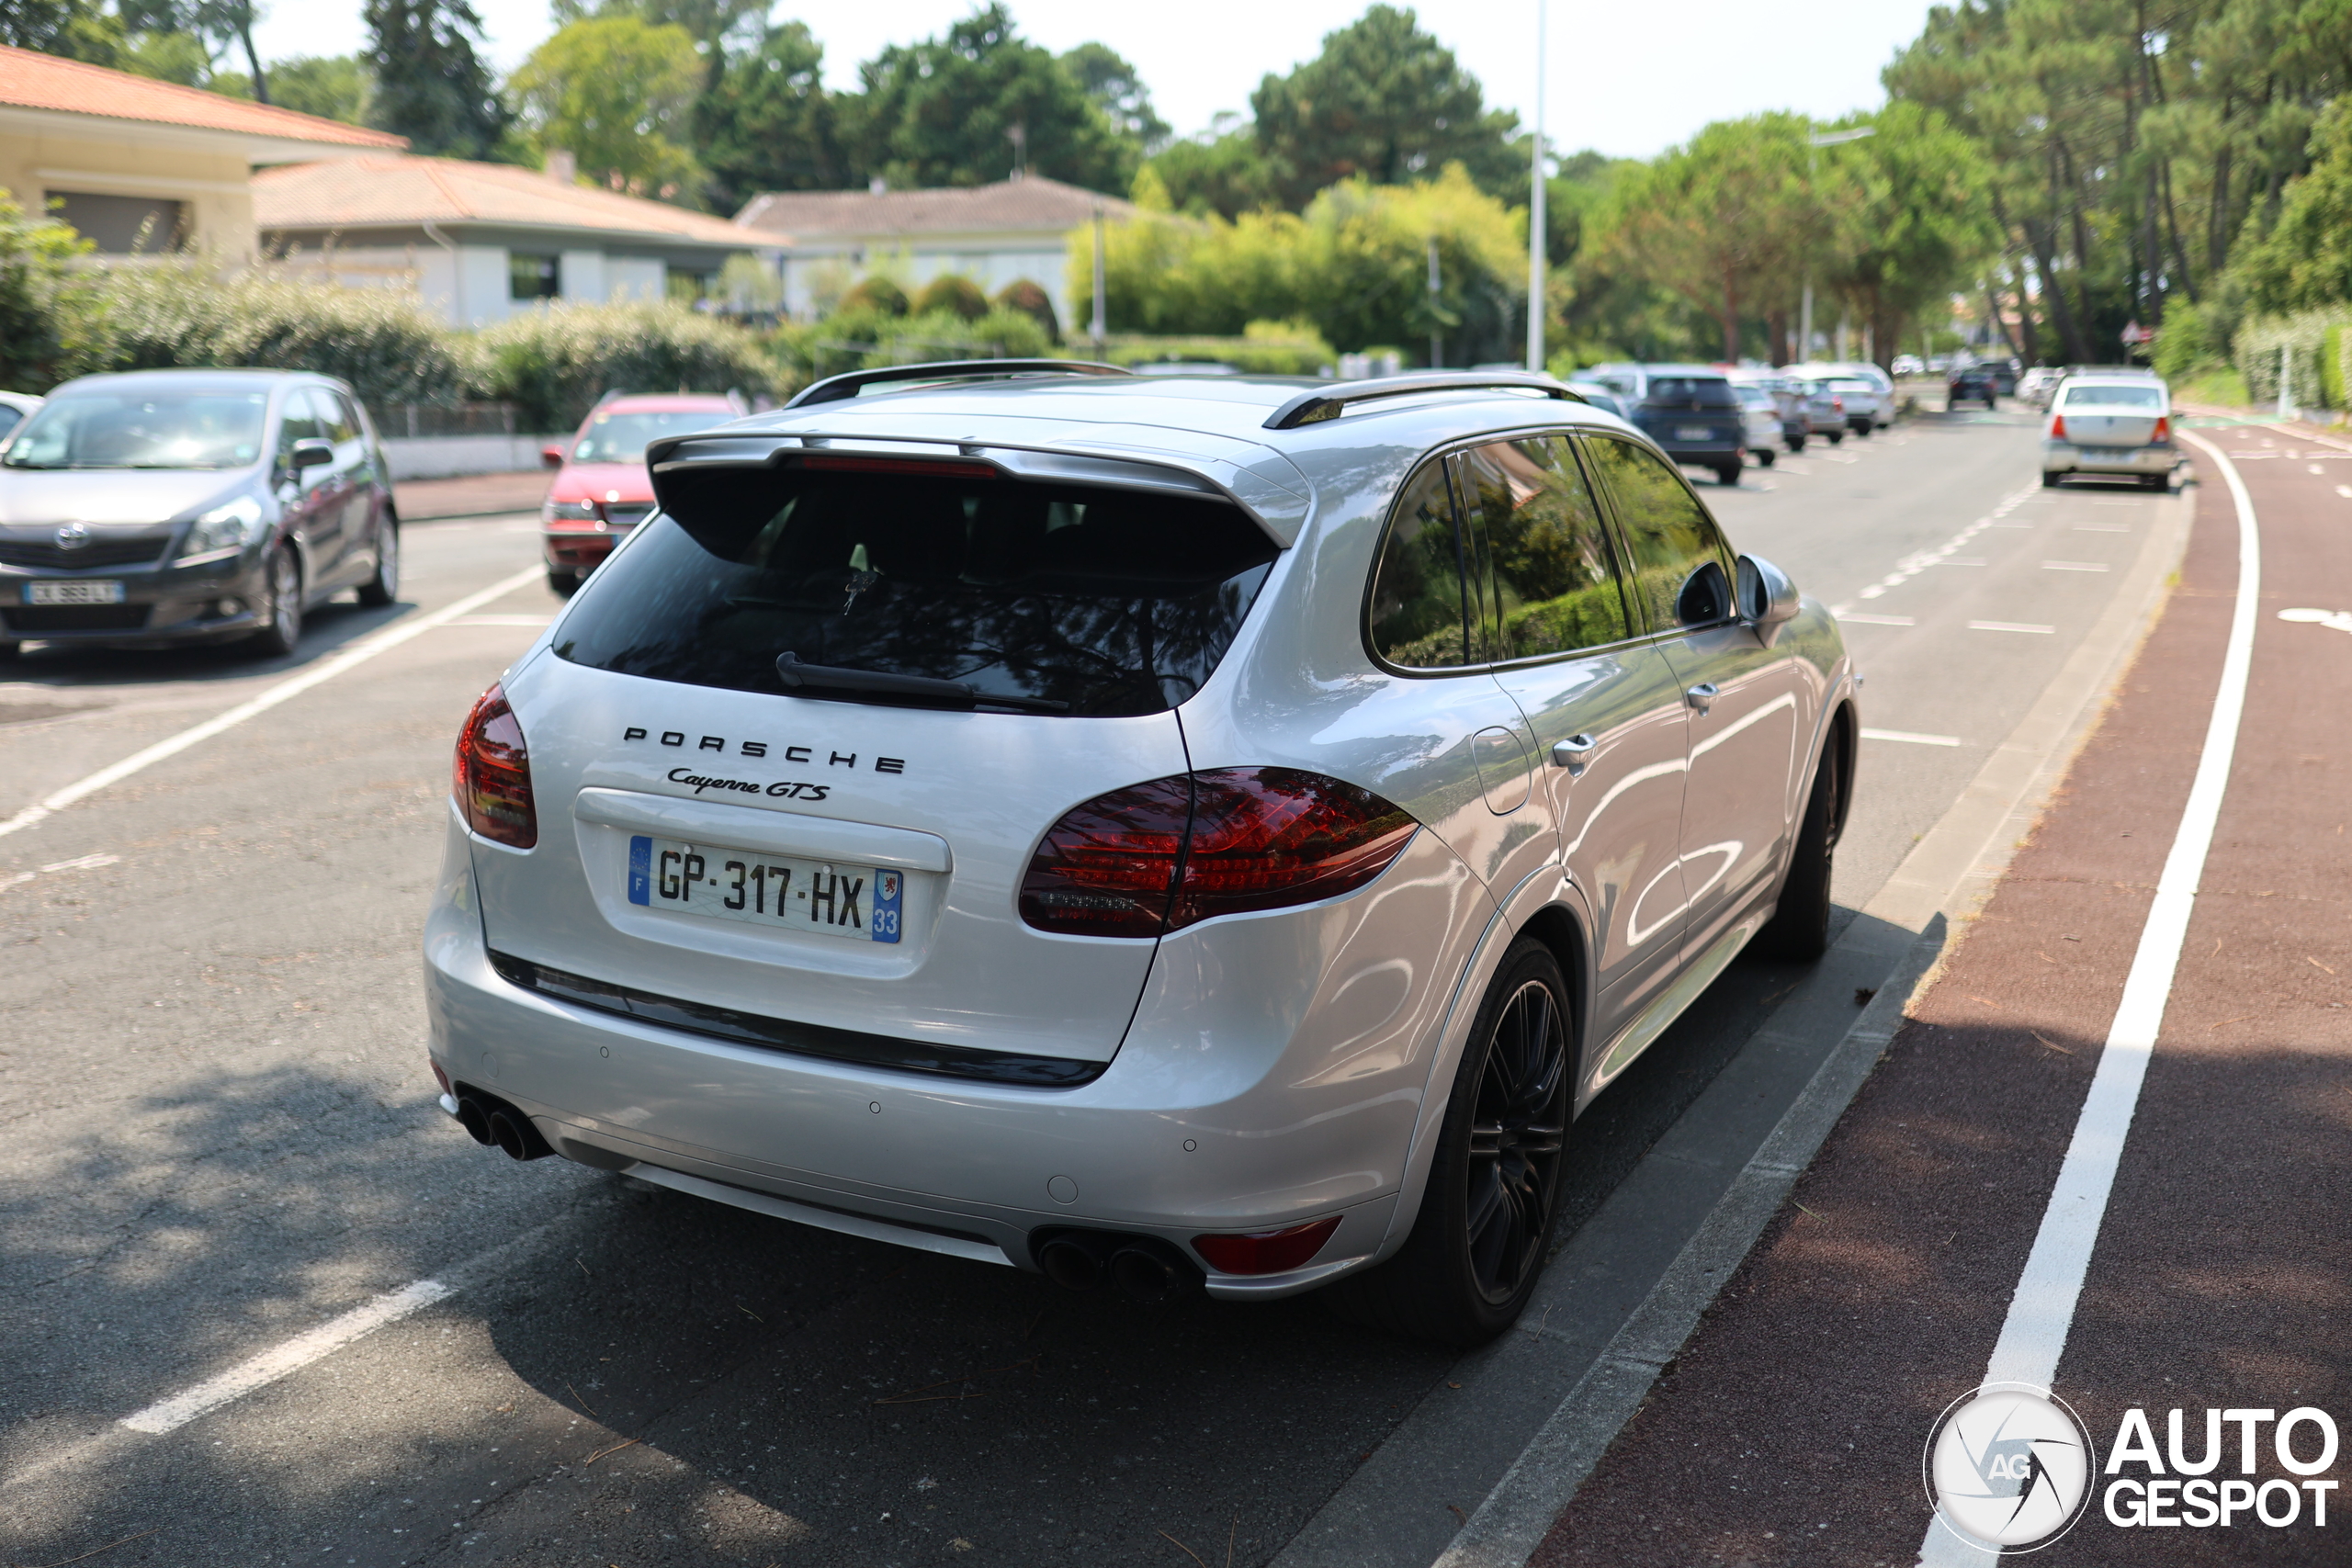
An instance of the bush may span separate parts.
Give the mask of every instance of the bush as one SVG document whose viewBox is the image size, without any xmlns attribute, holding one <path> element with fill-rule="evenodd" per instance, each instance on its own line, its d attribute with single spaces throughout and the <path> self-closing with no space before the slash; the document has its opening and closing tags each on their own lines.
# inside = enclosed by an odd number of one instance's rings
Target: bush
<svg viewBox="0 0 2352 1568">
<path fill-rule="evenodd" d="M 888 277 L 876 275 L 861 280 L 842 295 L 836 310 L 841 312 L 876 312 L 894 316 L 906 316 L 910 310 L 909 299 L 903 289 Z"/>
<path fill-rule="evenodd" d="M 1338 355 L 1313 326 L 1301 322 L 1251 321 L 1240 337 L 1159 337 L 1125 333 L 1110 338 L 1104 356 L 1110 363 L 1143 369 L 1154 362 L 1179 361 L 1223 363 L 1249 374 L 1285 376 L 1317 376 L 1336 364 Z"/>
<path fill-rule="evenodd" d="M 937 276 L 915 296 L 910 310 L 919 315 L 951 313 L 967 321 L 977 321 L 989 314 L 989 302 L 976 282 L 964 276 L 950 273 Z"/>
<path fill-rule="evenodd" d="M 91 247 L 62 225 L 28 219 L 22 209 L 0 190 L 0 389 L 37 393 L 94 367 L 97 346 L 96 300 L 89 278 L 72 270 L 70 261 Z"/>
<path fill-rule="evenodd" d="M 573 428 L 605 390 L 772 392 L 776 387 L 775 369 L 752 338 L 738 327 L 671 303 L 605 305 L 555 304 L 539 308 L 479 332 L 473 344 L 473 379 L 480 395 L 515 403 L 520 427 L 544 433 Z"/>
<path fill-rule="evenodd" d="M 2233 343 L 2233 356 L 2256 403 L 2271 404 L 2278 398 L 2282 347 L 2291 380 L 2290 400 L 2301 406 L 2341 406 L 2343 375 L 2340 357 L 2335 378 L 2337 401 L 2328 402 L 2327 376 L 2322 367 L 2332 335 L 2340 356 L 2344 336 L 2339 329 L 2352 322 L 2352 309 L 2337 306 L 2284 315 L 2249 318 L 2239 329 Z"/>
<path fill-rule="evenodd" d="M 942 360 L 1042 357 L 1051 346 L 1039 324 L 1027 314 L 998 307 L 972 322 L 950 312 L 899 317 L 874 310 L 842 310 L 813 324 L 786 324 L 769 336 L 767 344 L 789 384 L 796 387 L 855 369 Z"/>
<path fill-rule="evenodd" d="M 1028 279 L 1018 279 L 1005 287 L 995 298 L 995 304 L 1001 309 L 1014 311 L 1028 316 L 1036 322 L 1050 342 L 1059 343 L 1061 332 L 1050 297 L 1041 286 Z"/>
<path fill-rule="evenodd" d="M 466 367 L 458 342 L 414 295 L 399 290 L 349 288 L 297 278 L 266 267 L 224 278 L 209 261 L 190 259 L 110 269 L 94 276 L 94 288 L 102 316 L 103 355 L 107 368 L 255 367 L 306 370 L 342 378 L 368 403 L 454 403 L 462 394 Z"/>
</svg>

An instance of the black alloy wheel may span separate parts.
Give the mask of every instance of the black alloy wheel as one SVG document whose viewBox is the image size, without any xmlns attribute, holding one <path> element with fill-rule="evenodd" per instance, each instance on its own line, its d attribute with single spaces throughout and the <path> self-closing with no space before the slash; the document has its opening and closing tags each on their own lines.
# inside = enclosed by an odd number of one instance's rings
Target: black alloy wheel
<svg viewBox="0 0 2352 1568">
<path fill-rule="evenodd" d="M 1399 1335 L 1464 1348 L 1493 1339 L 1516 1321 L 1532 1294 L 1555 1237 L 1567 1128 L 1573 1105 L 1576 1028 L 1563 976 L 1549 948 L 1531 936 L 1515 941 L 1487 989 L 1453 1078 L 1420 1208 L 1401 1250 L 1379 1267 L 1342 1280 L 1324 1295 L 1330 1307 L 1349 1320 Z"/>
<path fill-rule="evenodd" d="M 267 569 L 266 597 L 262 608 L 262 626 L 253 635 L 252 647 L 264 657 L 282 657 L 293 655 L 299 645 L 303 618 L 300 566 L 290 545 L 283 545 L 272 554 Z"/>
<path fill-rule="evenodd" d="M 357 590 L 358 603 L 367 607 L 382 607 L 392 604 L 397 596 L 400 574 L 400 542 L 397 518 L 388 512 L 379 522 L 375 545 L 376 567 L 370 578 L 361 583 Z"/>
</svg>

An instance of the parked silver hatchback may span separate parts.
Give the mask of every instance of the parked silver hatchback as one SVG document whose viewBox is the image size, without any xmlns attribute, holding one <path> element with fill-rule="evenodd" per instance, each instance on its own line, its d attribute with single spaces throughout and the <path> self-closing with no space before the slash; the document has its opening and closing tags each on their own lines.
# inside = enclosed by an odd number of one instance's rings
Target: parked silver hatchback
<svg viewBox="0 0 2352 1568">
<path fill-rule="evenodd" d="M 861 373 L 814 386 L 786 410 L 654 445 L 649 455 L 662 512 L 624 544 L 468 718 L 458 744 L 446 861 L 424 941 L 433 1063 L 450 1115 L 517 1158 L 550 1153 L 782 1218 L 1137 1294 L 1262 1299 L 1324 1286 L 1357 1317 L 1458 1345 L 1498 1334 L 1522 1308 L 1553 1239 L 1571 1122 L 1747 946 L 1810 958 L 1826 943 L 1831 858 L 1852 792 L 1856 685 L 1834 621 L 1768 562 L 1736 555 L 1677 467 L 1637 431 L 1542 377 L 1457 372 L 1348 384 L 1136 376 L 1076 364 L 1001 362 Z"/>
</svg>

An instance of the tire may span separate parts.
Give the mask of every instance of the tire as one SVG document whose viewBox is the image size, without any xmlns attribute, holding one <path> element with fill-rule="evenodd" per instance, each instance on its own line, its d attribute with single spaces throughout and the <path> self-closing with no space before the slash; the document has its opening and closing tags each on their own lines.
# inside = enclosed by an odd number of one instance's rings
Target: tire
<svg viewBox="0 0 2352 1568">
<path fill-rule="evenodd" d="M 1861 438 L 1866 439 L 1871 435 L 1875 427 L 1872 423 L 1867 422 L 1854 428 L 1854 434 Z"/>
<path fill-rule="evenodd" d="M 1776 449 L 1770 447 L 1763 447 L 1756 450 L 1755 455 L 1760 467 L 1770 468 L 1775 466 L 1778 455 Z"/>
<path fill-rule="evenodd" d="M 1784 444 L 1787 449 L 1792 455 L 1800 454 L 1805 449 L 1806 437 L 1802 435 L 1785 437 Z"/>
<path fill-rule="evenodd" d="M 1841 446 L 1847 433 L 1842 429 L 1826 434 L 1826 438 L 1832 446 Z"/>
<path fill-rule="evenodd" d="M 1984 407 L 1987 412 L 1997 412 L 1998 400 L 1996 397 L 1988 395 L 1984 400 Z"/>
<path fill-rule="evenodd" d="M 2046 489 L 2057 489 L 2064 477 L 2062 471 L 2043 470 L 2041 477 L 2042 487 Z"/>
<path fill-rule="evenodd" d="M 0 661 L 15 660 L 20 655 L 21 644 L 15 641 L 0 641 Z"/>
<path fill-rule="evenodd" d="M 1806 963 L 1817 959 L 1827 950 L 1834 854 L 1839 826 L 1836 819 L 1841 759 L 1834 740 L 1823 752 L 1795 842 L 1775 915 L 1758 934 L 1751 946 L 1760 957 Z"/>
<path fill-rule="evenodd" d="M 300 565 L 290 545 L 281 545 L 270 558 L 262 627 L 254 634 L 248 645 L 254 653 L 266 658 L 288 657 L 297 651 L 303 625 Z"/>
<path fill-rule="evenodd" d="M 1720 484 L 1730 487 L 1736 487 L 1740 483 L 1743 471 L 1743 465 L 1738 463 L 1717 465 L 1714 470 Z"/>
<path fill-rule="evenodd" d="M 1385 1264 L 1336 1284 L 1326 1299 L 1343 1317 L 1384 1331 L 1464 1348 L 1490 1340 L 1511 1326 L 1534 1290 L 1555 1229 L 1565 1147 L 1574 1093 L 1575 1031 L 1566 984 L 1548 947 L 1524 934 L 1511 945 L 1483 1001 L 1453 1080 L 1419 1213 L 1401 1250 Z"/>
<path fill-rule="evenodd" d="M 547 581 L 549 588 L 558 597 L 567 599 L 575 594 L 582 583 L 582 577 L 572 570 L 557 568 L 548 568 L 547 574 Z"/>
<path fill-rule="evenodd" d="M 382 607 L 391 604 L 397 597 L 400 571 L 400 541 L 397 517 L 388 512 L 379 524 L 377 546 L 377 565 L 371 577 L 357 587 L 358 603 L 367 607 Z"/>
</svg>

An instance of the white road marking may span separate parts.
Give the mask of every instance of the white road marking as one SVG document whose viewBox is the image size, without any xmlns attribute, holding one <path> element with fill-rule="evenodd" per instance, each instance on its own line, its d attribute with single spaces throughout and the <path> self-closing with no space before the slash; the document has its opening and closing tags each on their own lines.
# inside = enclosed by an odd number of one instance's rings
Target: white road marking
<svg viewBox="0 0 2352 1568">
<path fill-rule="evenodd" d="M 1916 625 L 1915 617 L 1881 615 L 1838 610 L 1833 613 L 1839 621 L 1860 624 L 1907 627 Z"/>
<path fill-rule="evenodd" d="M 1934 566 L 1980 568 L 1988 565 L 1985 558 L 1970 558 L 1950 557 L 1931 561 L 1928 564 Z"/>
<path fill-rule="evenodd" d="M 2168 998 L 2227 784 L 2245 705 L 2261 581 L 2260 543 L 2256 511 L 2241 475 L 2220 449 L 2192 433 L 2183 436 L 2216 459 L 2234 502 L 2239 525 L 2239 570 L 2233 611 L 2212 711 L 2196 773 L 2084 1106 L 1983 1381 L 2051 1388 L 2061 1359 Z M 1938 1524 L 1930 1524 L 1921 1549 L 1922 1568 L 1982 1564 L 1985 1555 Z"/>
<path fill-rule="evenodd" d="M 109 853 L 95 853 L 40 866 L 37 870 L 19 873 L 0 879 L 0 890 L 33 880 L 41 875 L 76 870 L 94 869 L 119 863 L 122 857 Z"/>
<path fill-rule="evenodd" d="M 161 1436 L 245 1394 L 285 1377 L 379 1328 L 451 1295 L 452 1288 L 428 1278 L 379 1296 L 190 1389 L 123 1417 L 119 1425 L 142 1433 Z"/>
<path fill-rule="evenodd" d="M 2105 572 L 2109 570 L 2108 564 L 2071 561 L 2045 560 L 2041 564 L 2043 570 L 2068 571 Z"/>
<path fill-rule="evenodd" d="M 544 569 L 537 564 L 436 611 L 394 626 L 266 690 L 252 699 L 62 788 L 0 822 L 0 838 L 32 827 L 60 810 L 265 712 L 428 631 L 435 629 L 539 579 Z"/>
<path fill-rule="evenodd" d="M 1865 739 L 1917 744 L 1942 747 L 1956 747 L 1961 743 L 1957 737 L 1909 732 L 1864 727 L 1859 730 L 1860 737 Z"/>
<path fill-rule="evenodd" d="M 2056 629 L 2053 626 L 1984 620 L 1972 620 L 1967 623 L 1968 628 L 1973 630 L 2045 635 L 2053 635 Z"/>
<path fill-rule="evenodd" d="M 2352 611 L 2329 611 L 2313 608 L 2289 608 L 2278 611 L 2277 618 L 2285 622 L 2320 625 L 2329 628 L 2352 633 Z"/>
<path fill-rule="evenodd" d="M 2131 525 L 2120 524 L 2078 524 L 2072 525 L 2074 531 L 2086 531 L 2114 533 L 2128 533 Z"/>
<path fill-rule="evenodd" d="M 2313 475 L 2322 475 L 2326 471 L 2319 463 L 2310 463 L 2308 467 L 2308 472 Z"/>
<path fill-rule="evenodd" d="M 2352 499 L 2352 485 L 2339 485 L 2335 487 L 2336 493 L 2340 496 Z"/>
</svg>

